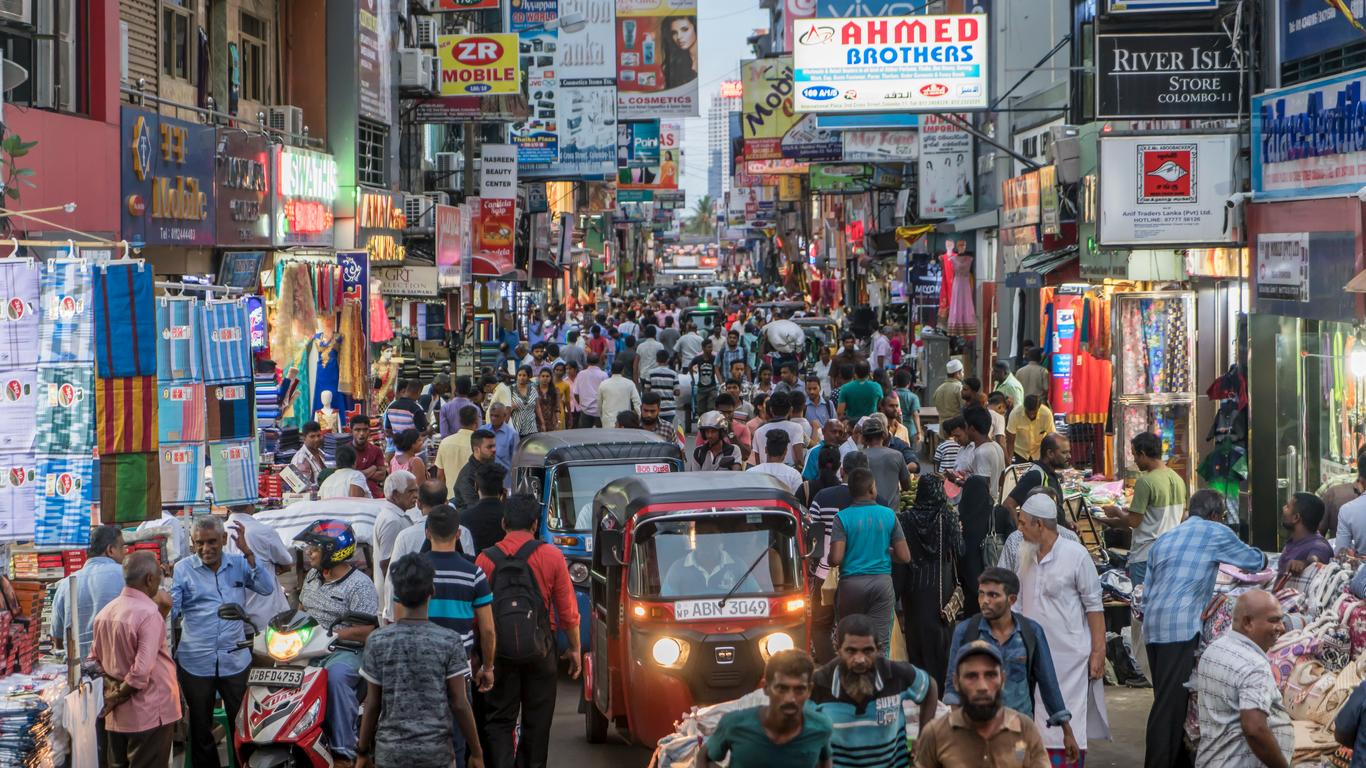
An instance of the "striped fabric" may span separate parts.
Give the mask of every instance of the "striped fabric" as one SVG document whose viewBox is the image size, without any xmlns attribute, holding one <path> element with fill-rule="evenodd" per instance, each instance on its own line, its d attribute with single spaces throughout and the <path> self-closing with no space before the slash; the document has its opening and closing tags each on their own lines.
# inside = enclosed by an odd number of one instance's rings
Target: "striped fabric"
<svg viewBox="0 0 1366 768">
<path fill-rule="evenodd" d="M 158 442 L 158 389 L 156 377 L 149 375 L 137 377 L 101 378 L 96 381 L 97 403 L 98 447 L 100 455 L 132 453 L 154 453 Z"/>
<path fill-rule="evenodd" d="M 0 262 L 0 299 L 3 303 L 3 311 L 0 315 L 0 367 L 7 368 L 33 367 L 38 363 L 40 315 L 39 311 L 40 297 L 39 283 L 40 269 L 36 264 L 25 259 L 7 259 Z"/>
<path fill-rule="evenodd" d="M 255 433 L 254 422 L 254 384 L 249 382 L 206 386 L 207 439 L 211 441 L 244 439 L 253 437 Z"/>
<path fill-rule="evenodd" d="M 38 470 L 36 458 L 32 453 L 0 455 L 0 541 L 21 540 L 31 540 L 33 536 Z"/>
<path fill-rule="evenodd" d="M 205 401 L 205 386 L 198 382 L 162 383 L 158 389 L 158 440 L 165 443 L 203 441 L 206 437 Z"/>
<path fill-rule="evenodd" d="M 163 381 L 198 380 L 201 370 L 200 313 L 199 300 L 192 298 L 159 297 L 156 303 L 157 334 L 156 338 L 158 378 Z"/>
<path fill-rule="evenodd" d="M 194 505 L 204 503 L 206 499 L 204 477 L 206 450 L 204 444 L 194 443 L 179 444 L 162 444 L 159 450 L 161 504 L 166 505 Z"/>
<path fill-rule="evenodd" d="M 42 427 L 36 434 L 35 449 L 38 454 L 70 454 L 89 455 L 96 445 L 95 413 L 94 369 L 87 366 L 67 366 L 56 368 L 40 368 L 38 372 L 38 395 L 36 420 Z"/>
<path fill-rule="evenodd" d="M 201 346 L 203 357 L 204 382 L 210 384 L 251 380 L 252 371 L 250 363 L 248 322 L 245 304 L 240 301 L 208 301 L 202 308 Z"/>
<path fill-rule="evenodd" d="M 8 452 L 12 451 L 27 452 L 32 450 L 36 434 L 36 415 L 39 397 L 38 370 L 20 369 L 0 372 L 0 451 Z"/>
<path fill-rule="evenodd" d="M 73 545 L 88 545 L 92 519 L 91 508 L 94 490 L 94 460 L 85 456 L 49 457 L 38 458 L 36 495 L 37 499 L 33 541 L 40 546 Z"/>
<path fill-rule="evenodd" d="M 93 283 L 91 267 L 82 261 L 57 259 L 46 262 L 41 275 L 41 305 L 39 362 L 46 364 L 80 362 L 94 362 Z"/>
<path fill-rule="evenodd" d="M 100 265 L 94 272 L 94 313 L 96 364 L 97 375 L 102 378 L 157 376 L 156 315 L 153 299 L 154 283 L 152 268 L 145 263 Z"/>
<path fill-rule="evenodd" d="M 208 448 L 215 504 L 226 505 L 256 502 L 259 498 L 259 481 L 257 469 L 258 465 L 255 440 L 209 443 Z"/>
<path fill-rule="evenodd" d="M 113 455 L 100 455 L 99 468 L 100 519 L 103 524 L 117 524 L 137 523 L 160 518 L 162 499 L 160 487 L 160 474 L 159 453 L 128 453 Z"/>
</svg>

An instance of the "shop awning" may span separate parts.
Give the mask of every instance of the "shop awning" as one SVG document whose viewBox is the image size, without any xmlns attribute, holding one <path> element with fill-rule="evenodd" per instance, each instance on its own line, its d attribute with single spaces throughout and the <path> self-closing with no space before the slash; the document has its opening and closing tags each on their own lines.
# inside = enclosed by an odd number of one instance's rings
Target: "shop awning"
<svg viewBox="0 0 1366 768">
<path fill-rule="evenodd" d="M 1076 260 L 1079 253 L 1078 247 L 1074 245 L 1058 250 L 1041 252 L 1024 257 L 1018 270 L 1007 273 L 1004 283 L 1006 287 L 1031 289 L 1041 287 L 1044 283 L 1045 276 Z"/>
<path fill-rule="evenodd" d="M 993 209 L 972 214 L 940 224 L 936 228 L 939 232 L 959 233 L 998 227 L 999 218 L 999 209 Z"/>
<path fill-rule="evenodd" d="M 1363 270 L 1346 283 L 1344 290 L 1348 292 L 1361 293 L 1366 293 L 1366 270 Z"/>
</svg>

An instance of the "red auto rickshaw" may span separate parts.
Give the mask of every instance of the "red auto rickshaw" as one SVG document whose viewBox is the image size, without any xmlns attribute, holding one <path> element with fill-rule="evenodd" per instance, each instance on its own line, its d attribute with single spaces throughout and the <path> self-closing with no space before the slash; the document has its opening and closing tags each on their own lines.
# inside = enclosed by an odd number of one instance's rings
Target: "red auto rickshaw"
<svg viewBox="0 0 1366 768">
<path fill-rule="evenodd" d="M 647 477 L 628 477 L 606 484 L 593 498 L 595 527 L 590 593 L 592 651 L 585 657 L 583 684 L 586 736 L 590 743 L 602 743 L 611 723 L 637 743 L 650 745 L 673 731 L 675 722 L 692 707 L 734 700 L 759 687 L 766 659 L 783 650 L 809 647 L 809 626 L 802 565 L 805 548 L 800 503 L 782 484 L 766 474 L 730 472 L 691 472 Z"/>
</svg>

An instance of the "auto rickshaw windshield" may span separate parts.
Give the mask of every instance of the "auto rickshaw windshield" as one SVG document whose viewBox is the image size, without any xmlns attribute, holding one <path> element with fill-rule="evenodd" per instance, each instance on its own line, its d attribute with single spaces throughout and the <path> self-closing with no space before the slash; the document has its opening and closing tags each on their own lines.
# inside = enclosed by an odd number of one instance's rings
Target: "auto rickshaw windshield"
<svg viewBox="0 0 1366 768">
<path fill-rule="evenodd" d="M 636 474 L 656 473 L 669 470 L 668 463 L 660 461 L 633 460 L 623 463 L 566 465 L 554 467 L 553 486 L 553 498 L 548 506 L 547 526 L 550 530 L 558 532 L 580 532 L 591 531 L 593 527 L 592 504 L 595 494 L 611 481 Z"/>
<path fill-rule="evenodd" d="M 733 594 L 739 596 L 790 592 L 800 587 L 797 574 L 799 557 L 794 520 L 790 515 L 774 511 L 754 511 L 732 514 L 710 513 L 693 517 L 672 516 L 638 525 L 634 539 L 635 554 L 631 561 L 631 590 L 636 597 L 723 597 L 738 585 Z"/>
</svg>

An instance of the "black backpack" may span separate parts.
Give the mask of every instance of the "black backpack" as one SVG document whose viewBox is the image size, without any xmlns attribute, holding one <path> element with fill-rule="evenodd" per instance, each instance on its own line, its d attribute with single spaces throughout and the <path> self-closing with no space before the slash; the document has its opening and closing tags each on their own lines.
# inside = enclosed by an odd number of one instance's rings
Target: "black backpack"
<svg viewBox="0 0 1366 768">
<path fill-rule="evenodd" d="M 492 611 L 497 643 L 496 655 L 498 659 L 514 662 L 526 662 L 541 659 L 553 650 L 553 641 L 549 611 L 529 561 L 530 556 L 544 542 L 533 540 L 522 545 L 514 555 L 508 556 L 496 545 L 484 551 L 494 565 L 491 581 L 493 596 Z"/>
</svg>

